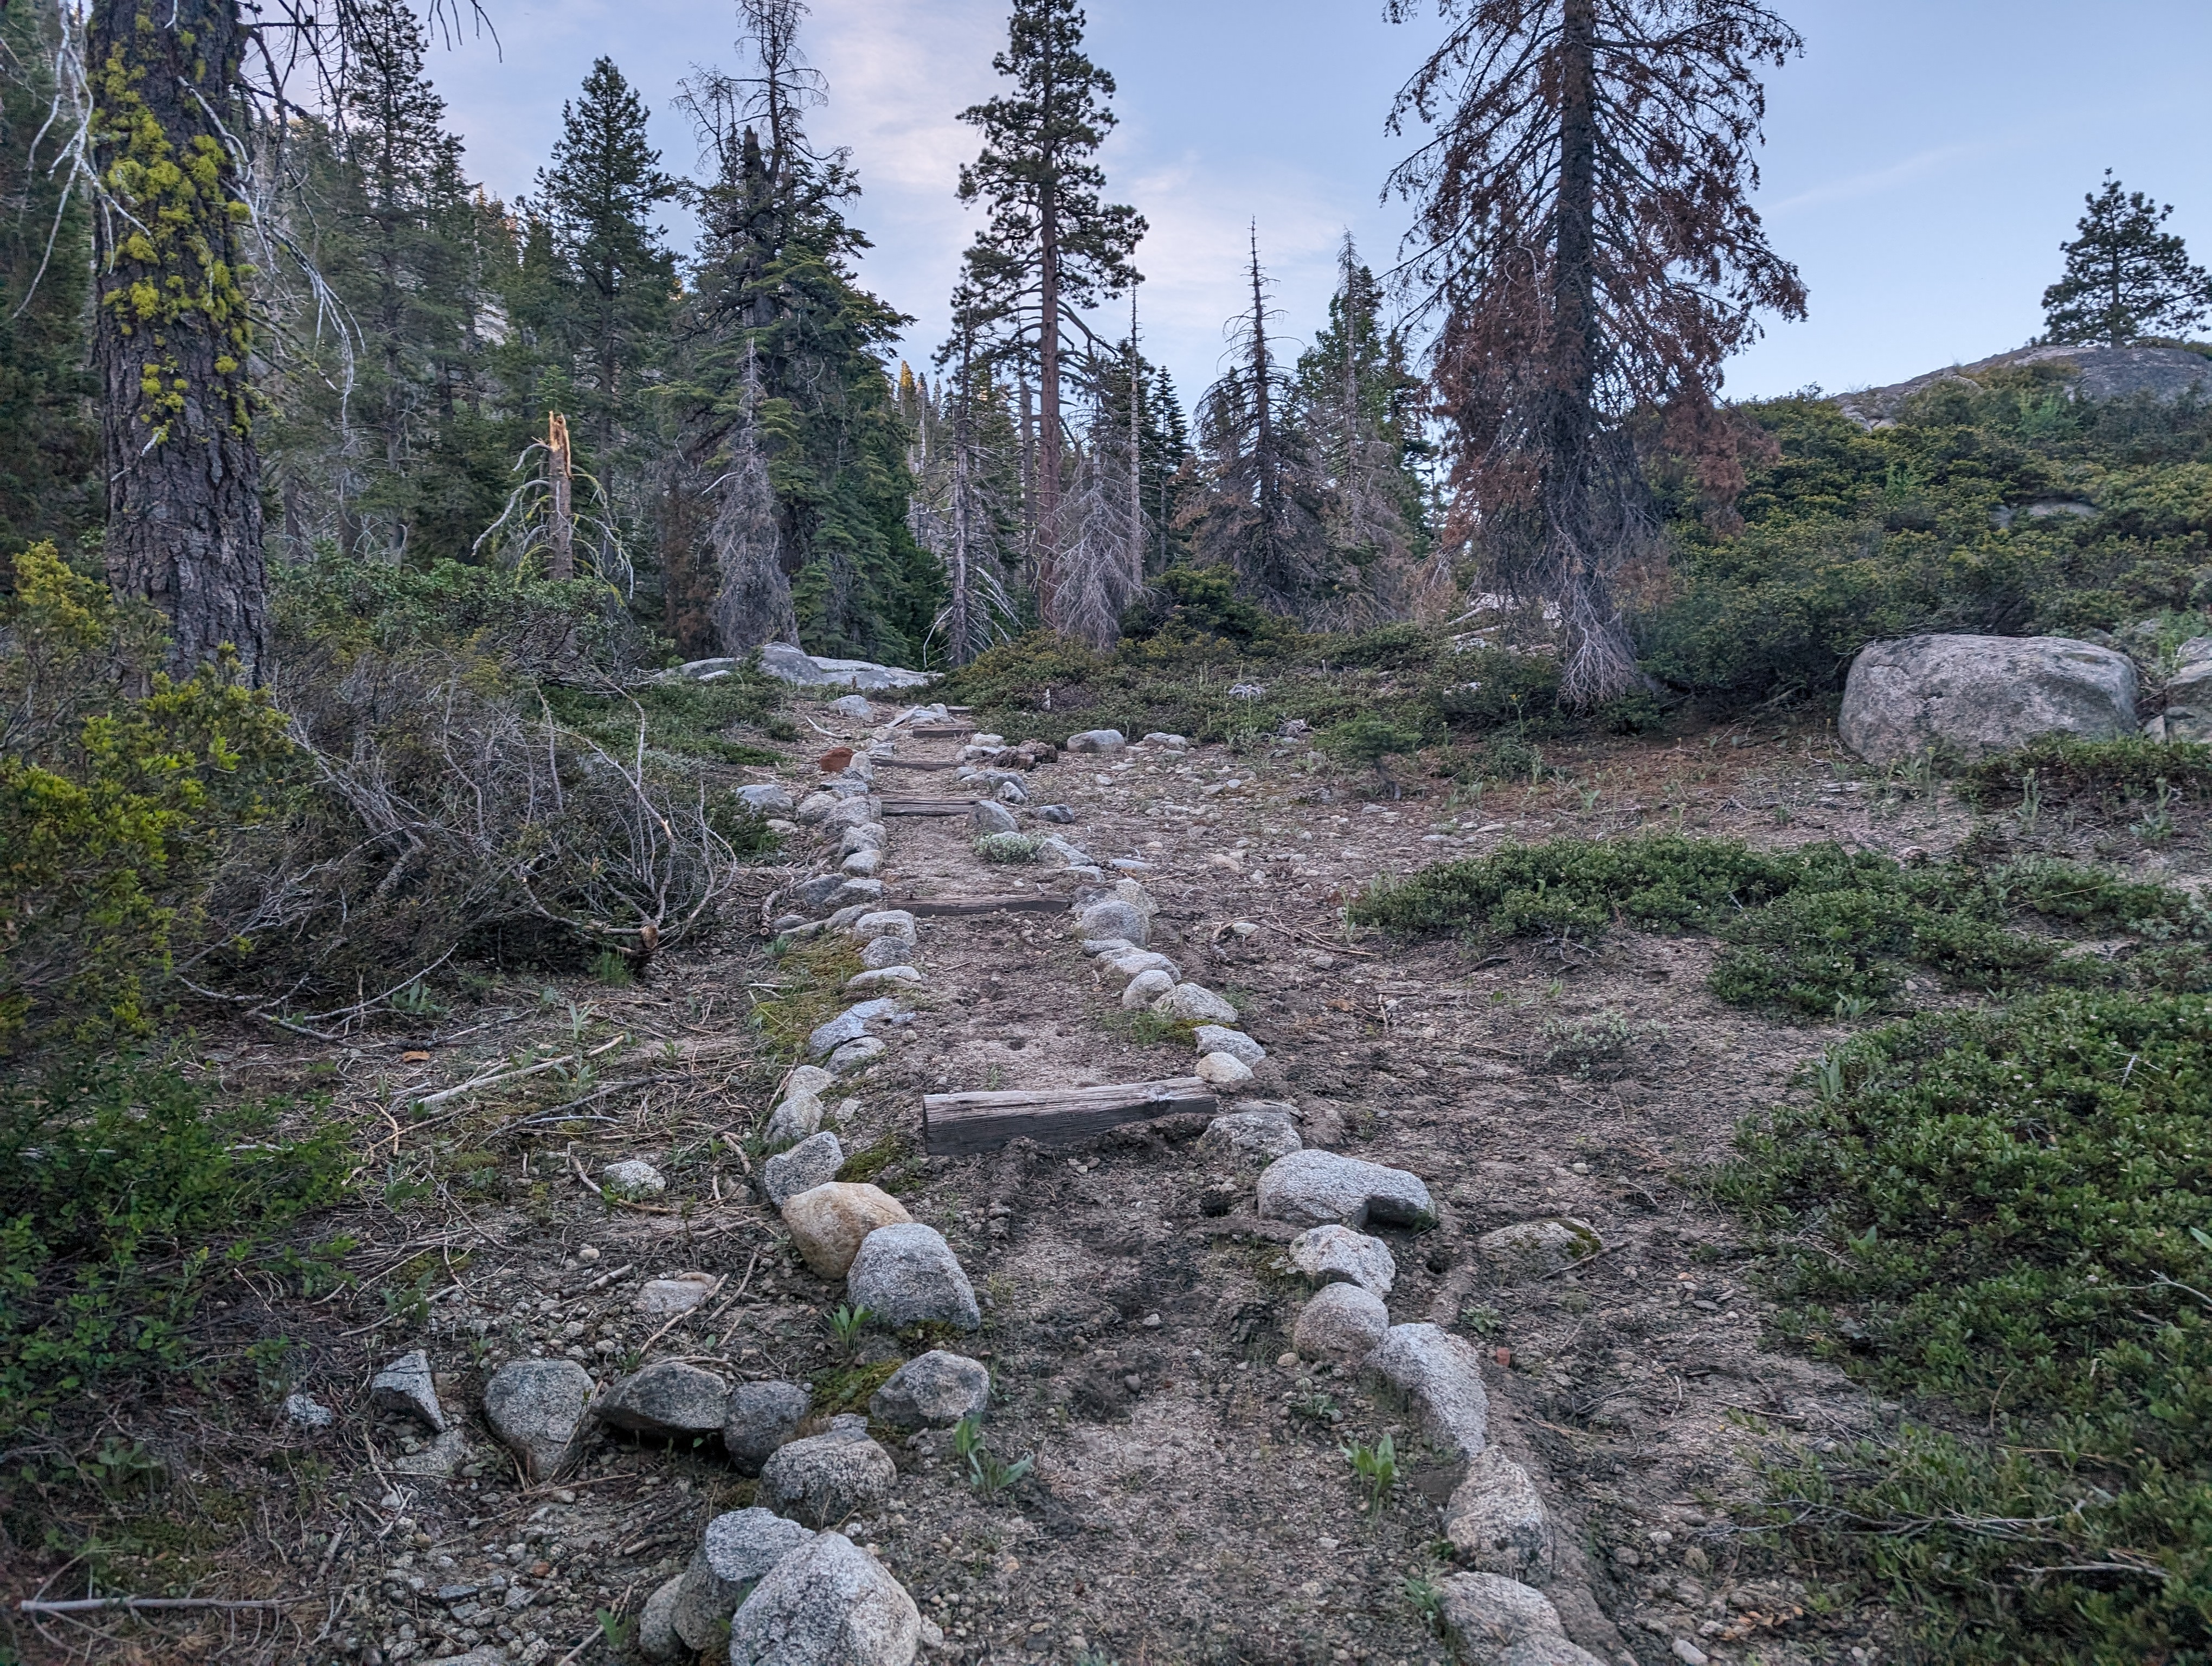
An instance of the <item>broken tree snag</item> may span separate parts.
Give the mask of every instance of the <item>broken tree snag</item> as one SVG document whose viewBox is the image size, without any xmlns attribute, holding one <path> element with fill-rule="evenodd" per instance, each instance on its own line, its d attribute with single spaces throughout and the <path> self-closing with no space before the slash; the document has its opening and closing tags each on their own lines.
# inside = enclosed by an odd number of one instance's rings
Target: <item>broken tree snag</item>
<svg viewBox="0 0 2212 1666">
<path fill-rule="evenodd" d="M 1028 1138 L 1046 1147 L 1075 1145 L 1122 1124 L 1182 1113 L 1214 1114 L 1219 1103 L 1200 1078 L 1185 1077 L 1131 1084 L 1037 1091 L 984 1091 L 926 1095 L 923 1099 L 925 1144 L 931 1155 L 959 1155 L 998 1149 L 1016 1138 Z"/>
<path fill-rule="evenodd" d="M 1000 911 L 1065 913 L 1069 909 L 1071 898 L 1060 895 L 1024 895 L 971 899 L 904 900 L 885 901 L 883 907 L 904 910 L 918 916 L 961 916 L 982 915 Z"/>
<path fill-rule="evenodd" d="M 973 798 L 947 799 L 885 796 L 882 801 L 882 814 L 886 817 L 899 816 L 965 816 L 970 814 L 978 800 Z"/>
</svg>

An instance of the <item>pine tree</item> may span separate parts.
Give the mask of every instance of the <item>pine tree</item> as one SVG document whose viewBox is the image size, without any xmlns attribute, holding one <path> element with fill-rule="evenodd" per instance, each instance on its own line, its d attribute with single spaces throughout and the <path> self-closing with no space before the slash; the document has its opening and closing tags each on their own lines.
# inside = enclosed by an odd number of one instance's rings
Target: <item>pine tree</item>
<svg viewBox="0 0 2212 1666">
<path fill-rule="evenodd" d="M 675 197 L 678 188 L 646 137 L 649 112 L 610 58 L 597 59 L 577 101 L 562 105 L 563 130 L 547 168 L 540 171 L 532 208 L 544 221 L 575 289 L 572 340 L 590 392 L 583 424 L 603 469 L 629 425 L 641 373 L 651 362 L 668 327 L 674 293 L 674 259 L 650 219 L 657 205 Z"/>
<path fill-rule="evenodd" d="M 1198 561 L 1233 569 L 1240 592 L 1273 612 L 1295 617 L 1310 608 L 1329 574 L 1329 554 L 1322 518 L 1324 484 L 1291 394 L 1291 381 L 1269 339 L 1269 323 L 1280 315 L 1267 303 L 1266 276 L 1259 262 L 1255 227 L 1248 274 L 1251 306 L 1231 323 L 1232 368 L 1202 397 L 1198 413 L 1197 452 L 1203 490 L 1183 515 Z"/>
<path fill-rule="evenodd" d="M 988 207 L 990 220 L 967 252 L 953 305 L 957 331 L 988 343 L 988 362 L 1036 378 L 1037 415 L 1033 455 L 1025 436 L 1038 602 L 1046 624 L 1061 626 L 1058 545 L 1060 538 L 1066 330 L 1097 345 L 1079 313 L 1137 281 L 1131 257 L 1146 227 L 1133 208 L 1102 204 L 1104 173 L 1091 159 L 1116 119 L 1108 105 L 1115 82 L 1082 52 L 1085 17 L 1073 0 L 1015 0 L 1006 49 L 994 56 L 994 67 L 1014 90 L 963 112 L 961 119 L 982 131 L 983 146 L 976 161 L 961 170 L 959 198 Z"/>
<path fill-rule="evenodd" d="M 684 362 L 669 390 L 684 415 L 683 448 L 693 465 L 713 479 L 746 424 L 748 377 L 757 377 L 757 416 L 775 500 L 780 568 L 790 579 L 802 643 L 817 651 L 907 660 L 919 655 L 938 601 L 936 565 L 915 544 L 907 522 L 907 434 L 896 410 L 882 356 L 907 319 L 857 284 L 850 261 L 868 243 L 842 211 L 859 189 L 845 153 L 814 150 L 805 131 L 803 112 L 826 94 L 796 44 L 805 7 L 797 0 L 739 0 L 752 72 L 739 77 L 704 71 L 688 82 L 683 101 L 716 162 L 716 178 L 696 196 L 703 232 Z"/>
<path fill-rule="evenodd" d="M 80 194 L 64 200 L 63 181 L 53 171 L 60 138 L 46 127 L 55 95 L 51 63 L 58 43 L 59 15 L 49 6 L 16 6 L 0 15 L 0 556 L 47 538 L 66 545 L 96 522 L 100 505 L 97 434 L 90 409 L 91 381 L 83 370 L 82 315 L 88 299 L 90 226 Z"/>
<path fill-rule="evenodd" d="M 1708 482 L 1718 483 L 1734 463 L 1731 430 L 1714 413 L 1721 362 L 1755 337 L 1761 308 L 1802 317 L 1805 294 L 1795 271 L 1773 253 L 1750 199 L 1765 95 L 1754 70 L 1800 50 L 1796 33 L 1759 0 L 1441 0 L 1450 32 L 1397 98 L 1392 131 L 1410 117 L 1437 126 L 1437 135 L 1394 173 L 1393 185 L 1419 203 L 1419 246 L 1408 264 L 1408 283 L 1442 318 L 1433 351 L 1438 398 L 1447 416 L 1460 537 L 1478 538 L 1497 588 L 1556 605 L 1563 627 L 1562 683 L 1569 700 L 1587 704 L 1629 687 L 1636 669 L 1613 577 L 1625 562 L 1653 548 L 1657 532 L 1627 420 L 1639 408 L 1668 408 L 1675 434 L 1696 436 Z M 1395 21 L 1413 16 L 1415 0 L 1390 0 Z"/>
<path fill-rule="evenodd" d="M 2212 281 L 2204 269 L 2190 264 L 2183 238 L 2160 228 L 2174 211 L 2172 205 L 2159 206 L 2142 192 L 2128 192 L 2108 169 L 2102 191 L 2085 197 L 2087 211 L 2077 223 L 2078 239 L 2059 246 L 2066 258 L 2064 276 L 2044 293 L 2046 339 L 2054 343 L 2124 345 L 2146 336 L 2181 336 L 2202 324 L 2212 302 Z"/>
</svg>

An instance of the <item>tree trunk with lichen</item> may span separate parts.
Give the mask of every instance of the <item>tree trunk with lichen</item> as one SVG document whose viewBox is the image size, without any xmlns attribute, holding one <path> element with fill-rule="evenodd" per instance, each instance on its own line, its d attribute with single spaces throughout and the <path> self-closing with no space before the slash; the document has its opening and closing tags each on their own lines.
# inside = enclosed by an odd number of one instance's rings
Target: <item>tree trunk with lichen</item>
<svg viewBox="0 0 2212 1666">
<path fill-rule="evenodd" d="M 239 230 L 246 216 L 223 125 L 233 121 L 244 36 L 233 0 L 95 0 L 88 30 L 88 59 L 94 94 L 94 162 L 109 201 L 98 226 L 95 362 L 100 379 L 107 499 L 106 554 L 110 582 L 119 597 L 151 601 L 171 621 L 170 669 L 180 676 L 233 648 L 250 679 L 265 681 L 271 668 L 262 510 L 248 366 L 253 345 Z"/>
</svg>

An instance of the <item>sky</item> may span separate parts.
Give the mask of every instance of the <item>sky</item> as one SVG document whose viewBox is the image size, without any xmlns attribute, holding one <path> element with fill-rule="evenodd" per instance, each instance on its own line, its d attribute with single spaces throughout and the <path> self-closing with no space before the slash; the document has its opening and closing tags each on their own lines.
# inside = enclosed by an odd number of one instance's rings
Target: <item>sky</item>
<svg viewBox="0 0 2212 1666">
<path fill-rule="evenodd" d="M 1779 322 L 1726 369 L 1727 392 L 1750 399 L 1819 386 L 1832 392 L 1886 384 L 2021 345 L 2040 329 L 2039 295 L 2062 266 L 2059 250 L 2105 169 L 2177 209 L 2172 222 L 2200 262 L 2212 260 L 2212 4 L 2177 0 L 1776 0 L 1806 42 L 1804 56 L 1771 75 L 1759 204 L 1778 252 L 1796 264 L 1811 293 L 1807 320 Z M 1412 210 L 1380 195 L 1389 173 L 1422 137 L 1385 131 L 1395 93 L 1442 33 L 1432 6 L 1402 26 L 1384 21 L 1381 0 L 1090 0 L 1088 51 L 1117 78 L 1119 124 L 1102 153 L 1110 196 L 1146 216 L 1139 326 L 1188 401 L 1222 369 L 1223 322 L 1240 307 L 1248 237 L 1255 228 L 1287 336 L 1303 342 L 1324 323 L 1339 243 L 1347 231 L 1378 271 L 1389 264 Z M 816 0 L 801 42 L 830 84 L 830 102 L 811 119 L 817 144 L 849 146 L 865 192 L 851 216 L 873 240 L 863 280 L 914 319 L 903 346 L 918 369 L 946 333 L 946 300 L 977 221 L 955 198 L 957 171 L 978 144 L 957 113 L 998 85 L 989 59 L 1004 40 L 1006 0 Z M 694 65 L 736 66 L 734 9 L 711 0 L 483 0 L 500 37 L 465 36 L 429 62 L 477 179 L 505 198 L 526 192 L 559 131 L 561 108 L 601 54 L 613 58 L 653 109 L 654 137 L 672 172 L 692 172 L 698 149 L 672 98 Z M 1126 302 L 1097 324 L 1120 336 Z"/>
</svg>

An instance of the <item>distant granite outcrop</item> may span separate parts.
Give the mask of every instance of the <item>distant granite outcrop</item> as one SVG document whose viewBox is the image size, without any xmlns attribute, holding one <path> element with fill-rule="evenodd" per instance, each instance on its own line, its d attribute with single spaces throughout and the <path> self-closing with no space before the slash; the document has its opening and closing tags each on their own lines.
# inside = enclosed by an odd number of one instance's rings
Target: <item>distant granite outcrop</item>
<svg viewBox="0 0 2212 1666">
<path fill-rule="evenodd" d="M 1924 389 L 1951 380 L 1978 385 L 1994 370 L 2042 365 L 2054 366 L 2067 374 L 2072 397 L 2102 399 L 2148 393 L 2165 402 L 2191 396 L 2212 400 L 2212 357 L 2185 348 L 2166 346 L 2033 345 L 1969 364 L 1944 368 L 1892 386 L 1844 393 L 1831 400 L 1845 414 L 1869 429 L 1889 425 L 1905 400 Z"/>
</svg>

